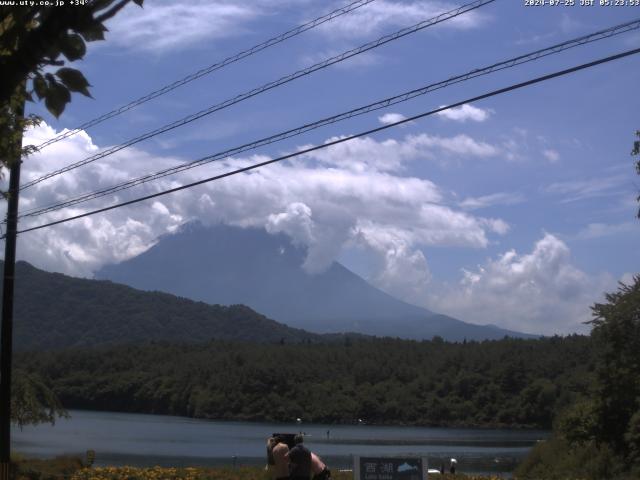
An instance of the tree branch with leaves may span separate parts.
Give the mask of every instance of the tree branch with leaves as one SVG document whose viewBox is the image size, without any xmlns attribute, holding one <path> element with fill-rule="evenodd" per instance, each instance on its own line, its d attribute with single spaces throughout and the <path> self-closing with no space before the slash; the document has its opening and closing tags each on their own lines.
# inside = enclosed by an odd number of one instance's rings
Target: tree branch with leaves
<svg viewBox="0 0 640 480">
<path fill-rule="evenodd" d="M 34 146 L 22 147 L 22 137 L 24 130 L 38 124 L 40 118 L 34 115 L 24 116 L 18 114 L 25 101 L 43 100 L 48 111 L 57 118 L 62 114 L 72 97 L 72 93 L 78 93 L 91 98 L 89 82 L 79 70 L 66 66 L 66 62 L 72 62 L 82 59 L 86 52 L 86 42 L 104 40 L 104 33 L 108 30 L 104 22 L 116 15 L 131 1 L 142 7 L 143 0 L 90 0 L 83 6 L 65 8 L 49 6 L 0 6 L 0 95 L 0 165 L 9 167 L 11 162 L 36 151 Z M 53 67 L 61 67 L 54 71 Z"/>
<path fill-rule="evenodd" d="M 69 418 L 67 411 L 63 407 L 58 397 L 43 380 L 39 375 L 20 370 L 13 371 L 12 380 L 11 419 L 13 423 L 17 425 L 21 428 L 26 425 L 33 425 L 41 423 L 55 423 L 56 418 Z"/>
<path fill-rule="evenodd" d="M 72 91 L 91 97 L 88 88 L 90 84 L 79 70 L 66 67 L 62 55 L 69 63 L 83 58 L 86 52 L 86 42 L 104 40 L 104 33 L 108 30 L 103 23 L 113 17 L 131 1 L 141 6 L 144 0 L 94 0 L 83 6 L 68 8 L 45 6 L 21 7 L 0 7 L 0 71 L 4 72 L 0 79 L 0 106 L 8 105 L 19 89 L 21 85 L 26 84 L 26 100 L 33 100 L 33 92 L 40 100 L 44 99 L 46 107 L 54 116 L 58 117 L 70 101 Z M 43 71 L 52 66 L 62 67 L 53 73 Z"/>
</svg>

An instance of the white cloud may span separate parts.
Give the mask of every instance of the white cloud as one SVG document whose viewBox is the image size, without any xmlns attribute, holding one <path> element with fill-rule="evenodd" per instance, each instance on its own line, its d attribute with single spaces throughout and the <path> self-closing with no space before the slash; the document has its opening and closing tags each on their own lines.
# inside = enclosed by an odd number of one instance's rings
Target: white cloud
<svg viewBox="0 0 640 480">
<path fill-rule="evenodd" d="M 521 32 L 519 39 L 515 41 L 515 45 L 520 45 L 535 44 L 550 40 L 555 37 L 559 36 L 561 34 L 565 35 L 573 33 L 586 27 L 585 24 L 577 20 L 574 16 L 563 14 L 560 18 L 560 20 L 556 26 L 554 25 L 552 30 L 545 33 L 538 33 L 536 34 L 528 33 L 524 35 Z"/>
<path fill-rule="evenodd" d="M 411 140 L 416 146 L 437 148 L 446 153 L 456 155 L 486 157 L 496 156 L 500 153 L 500 149 L 486 142 L 478 141 L 467 135 L 463 134 L 457 135 L 453 137 L 446 137 L 432 136 L 425 134 L 421 134 L 411 138 Z"/>
<path fill-rule="evenodd" d="M 499 235 L 506 235 L 510 229 L 510 225 L 502 219 L 487 218 L 482 220 L 482 224 L 486 226 L 492 231 Z"/>
<path fill-rule="evenodd" d="M 630 189 L 624 189 L 623 186 L 629 184 L 629 177 L 626 175 L 610 175 L 596 178 L 566 181 L 553 183 L 544 188 L 544 192 L 564 197 L 560 200 L 564 203 L 606 196 L 620 196 L 629 192 Z"/>
<path fill-rule="evenodd" d="M 379 52 L 370 50 L 351 57 L 334 65 L 335 68 L 345 70 L 372 67 L 382 63 L 383 57 Z M 352 48 L 351 46 L 342 45 L 341 47 L 328 50 L 307 53 L 301 56 L 300 62 L 304 69 L 340 55 Z"/>
<path fill-rule="evenodd" d="M 523 35 L 521 33 L 519 39 L 515 41 L 515 45 L 524 45 L 537 44 L 550 39 L 556 36 L 558 34 L 555 32 L 548 32 L 550 33 L 539 34 Z"/>
<path fill-rule="evenodd" d="M 452 3 L 425 1 L 401 1 L 379 0 L 324 25 L 317 29 L 333 38 L 340 37 L 344 38 L 361 37 L 367 37 L 394 29 L 409 26 L 451 10 L 459 6 Z M 478 10 L 473 10 L 441 24 L 434 28 L 468 29 L 475 28 L 486 23 L 489 17 Z"/>
<path fill-rule="evenodd" d="M 371 222 L 362 222 L 357 228 L 356 241 L 374 251 L 377 255 L 378 263 L 375 267 L 377 273 L 369 281 L 378 287 L 389 293 L 412 303 L 420 303 L 431 278 L 426 258 L 422 252 L 413 246 L 414 240 L 405 232 L 394 229 L 384 228 Z"/>
<path fill-rule="evenodd" d="M 446 119 L 465 123 L 468 120 L 478 122 L 483 122 L 487 120 L 491 114 L 491 110 L 479 108 L 469 104 L 464 104 L 459 107 L 448 109 L 437 113 L 437 115 Z"/>
<path fill-rule="evenodd" d="M 314 236 L 313 231 L 314 227 L 312 218 L 312 211 L 305 203 L 295 202 L 288 205 L 285 212 L 270 214 L 267 219 L 266 228 L 268 232 L 273 234 L 281 232 L 287 233 L 290 237 L 295 239 L 303 245 L 307 245 L 311 243 Z"/>
<path fill-rule="evenodd" d="M 559 161 L 560 159 L 560 153 L 553 149 L 544 149 L 542 153 L 547 160 L 551 163 L 555 163 Z"/>
<path fill-rule="evenodd" d="M 311 20 L 343 5 L 342 3 L 316 3 L 306 0 L 251 0 L 243 2 L 235 2 L 228 0 L 195 0 L 188 2 L 173 0 L 164 0 L 160 2 L 148 2 L 143 9 L 131 6 L 108 22 L 108 45 L 148 52 L 163 52 L 201 45 L 210 40 L 239 36 L 250 30 L 252 22 L 278 14 L 287 15 L 292 13 L 291 26 Z M 421 1 L 411 2 L 392 2 L 388 0 L 379 0 L 322 25 L 317 30 L 335 38 L 367 37 L 389 29 L 408 26 L 454 8 L 453 4 L 437 3 Z M 486 16 L 475 10 L 441 24 L 445 28 L 468 29 L 484 23 Z M 295 16 L 302 10 L 302 14 L 297 20 Z"/>
<path fill-rule="evenodd" d="M 426 149 L 422 150 L 416 149 L 411 141 L 404 142 L 393 139 L 378 141 L 369 137 L 362 137 L 307 154 L 305 158 L 314 160 L 326 165 L 335 166 L 345 170 L 357 172 L 364 172 L 373 170 L 386 172 L 399 171 L 403 170 L 406 162 L 420 158 L 429 158 L 431 152 Z M 338 140 L 345 137 L 330 137 L 327 142 Z"/>
<path fill-rule="evenodd" d="M 640 225 L 636 222 L 624 222 L 616 224 L 596 223 L 591 223 L 588 225 L 578 233 L 577 237 L 583 239 L 593 239 L 622 234 L 627 234 L 633 232 L 640 232 Z"/>
<path fill-rule="evenodd" d="M 87 276 L 104 264 L 121 261 L 148 249 L 160 235 L 174 230 L 185 221 L 197 219 L 206 224 L 226 223 L 231 225 L 265 227 L 271 232 L 284 231 L 296 241 L 309 247 L 305 267 L 310 272 L 321 270 L 337 257 L 345 245 L 356 242 L 376 252 L 381 264 L 376 279 L 389 290 L 415 288 L 429 276 L 426 261 L 419 250 L 421 246 L 440 245 L 485 248 L 492 234 L 503 234 L 509 228 L 502 220 L 478 217 L 451 207 L 439 187 L 429 180 L 395 174 L 403 171 L 407 162 L 444 155 L 485 155 L 489 147 L 466 137 L 445 138 L 419 135 L 379 141 L 363 138 L 303 156 L 294 162 L 281 163 L 160 198 L 152 202 L 114 210 L 95 216 L 24 234 L 19 247 L 19 257 L 46 269 Z M 179 163 L 179 158 L 152 156 L 142 150 L 131 148 L 25 190 L 21 197 L 21 210 L 57 202 L 68 196 L 73 196 Z M 147 194 L 264 160 L 263 155 L 215 163 L 127 191 L 119 192 L 116 200 L 106 197 L 91 205 L 78 206 L 20 222 L 23 227 L 78 214 L 93 208 Z M 83 158 L 97 149 L 86 132 L 49 146 L 42 154 L 35 154 L 26 161 L 23 176 L 24 182 Z M 28 133 L 27 142 L 38 143 L 55 135 L 54 129 L 44 125 Z"/>
<path fill-rule="evenodd" d="M 398 122 L 403 120 L 407 118 L 402 114 L 398 113 L 388 112 L 390 113 L 386 113 L 383 115 L 378 117 L 378 120 L 381 124 L 386 125 Z"/>
<path fill-rule="evenodd" d="M 485 208 L 498 205 L 514 205 L 523 202 L 525 199 L 522 194 L 518 193 L 499 192 L 493 194 L 477 197 L 469 197 L 460 202 L 460 207 L 466 210 L 473 210 Z"/>
<path fill-rule="evenodd" d="M 473 269 L 463 271 L 463 276 L 459 284 L 446 286 L 436 289 L 432 287 L 427 301 L 435 310 L 444 311 L 467 321 L 496 324 L 513 330 L 549 334 L 557 333 L 584 332 L 589 329 L 581 323 L 590 320 L 590 305 L 602 299 L 603 292 L 615 289 L 615 281 L 609 276 L 594 277 L 585 273 L 572 264 L 568 246 L 552 234 L 546 234 L 535 245 L 530 253 L 518 254 L 515 250 L 511 250 Z"/>
<path fill-rule="evenodd" d="M 634 283 L 634 278 L 639 274 L 634 274 L 630 272 L 625 272 L 622 276 L 619 281 L 624 284 L 626 285 L 630 285 Z"/>
<path fill-rule="evenodd" d="M 567 14 L 568 13 L 563 13 L 560 23 L 560 30 L 565 34 L 569 34 L 585 28 L 586 25 L 582 22 L 578 20 L 575 16 Z"/>
<path fill-rule="evenodd" d="M 108 24 L 109 32 L 107 33 L 108 45 L 152 52 L 162 52 L 186 47 L 203 41 L 239 35 L 246 24 L 257 17 L 260 12 L 256 5 L 239 4 L 222 0 L 196 0 L 189 2 L 146 2 L 144 9 L 129 7 L 111 20 Z"/>
<path fill-rule="evenodd" d="M 359 138 L 320 150 L 306 156 L 327 165 L 338 166 L 344 169 L 359 172 L 363 172 L 371 169 L 388 172 L 404 170 L 405 164 L 410 161 L 425 159 L 438 160 L 442 161 L 452 157 L 465 159 L 471 157 L 489 157 L 498 155 L 501 151 L 496 147 L 488 143 L 476 140 L 466 135 L 458 135 L 451 137 L 444 137 L 425 134 L 406 135 L 402 140 L 390 139 L 379 141 L 369 137 Z M 334 141 L 345 137 L 330 137 L 327 142 Z"/>
<path fill-rule="evenodd" d="M 311 208 L 302 202 L 295 202 L 286 206 L 285 212 L 267 215 L 266 230 L 273 234 L 281 232 L 286 233 L 296 244 L 308 247 L 308 254 L 303 265 L 306 271 L 312 273 L 321 272 L 338 256 L 348 234 L 347 224 L 337 228 L 326 228 L 313 217 Z"/>
</svg>

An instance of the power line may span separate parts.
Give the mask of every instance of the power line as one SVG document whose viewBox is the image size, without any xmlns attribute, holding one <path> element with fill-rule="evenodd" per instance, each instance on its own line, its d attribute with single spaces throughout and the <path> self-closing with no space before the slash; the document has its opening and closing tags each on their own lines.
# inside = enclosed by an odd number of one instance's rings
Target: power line
<svg viewBox="0 0 640 480">
<path fill-rule="evenodd" d="M 615 26 L 507 60 L 460 75 L 388 98 L 345 112 L 329 117 L 236 147 L 219 152 L 201 159 L 168 168 L 114 185 L 101 190 L 86 193 L 68 200 L 43 207 L 34 207 L 21 214 L 20 218 L 36 216 L 92 200 L 127 189 L 170 175 L 191 169 L 205 164 L 302 134 L 315 129 L 360 115 L 388 107 L 454 84 L 526 63 L 582 45 L 597 41 L 640 28 L 640 18 L 636 20 Z"/>
<path fill-rule="evenodd" d="M 375 40 L 295 72 L 236 96 L 171 123 L 146 133 L 55 171 L 46 174 L 21 186 L 21 190 L 28 188 L 50 178 L 103 158 L 143 141 L 187 124 L 277 87 L 350 58 L 431 26 L 444 22 L 493 2 L 497 0 L 476 0 L 409 27 L 404 28 L 392 34 L 386 35 Z"/>
<path fill-rule="evenodd" d="M 393 105 L 450 85 L 493 72 L 525 63 L 581 45 L 599 40 L 640 28 L 640 19 L 619 25 L 523 55 L 463 74 L 455 77 L 370 104 L 353 110 L 329 117 L 237 147 L 216 153 L 205 160 L 200 159 L 192 162 L 169 168 L 115 185 L 102 190 L 91 192 L 72 199 L 45 207 L 37 207 L 27 211 L 21 217 L 34 216 L 81 203 L 136 186 L 169 175 L 187 170 L 231 155 L 240 153 L 295 136 L 320 127 Z"/>
<path fill-rule="evenodd" d="M 275 158 L 187 184 L 113 205 L 48 223 L 18 231 L 17 233 L 24 233 L 60 224 L 112 210 L 162 196 L 249 171 L 268 165 L 326 148 L 358 138 L 376 133 L 396 126 L 423 118 L 447 110 L 519 89 L 602 64 L 640 53 L 640 47 L 617 54 L 542 76 L 503 88 L 426 112 L 386 125 L 378 127 L 356 134 Z"/>
<path fill-rule="evenodd" d="M 228 57 L 223 60 L 197 71 L 183 78 L 139 98 L 127 104 L 86 122 L 79 126 L 44 142 L 36 147 L 40 149 L 69 137 L 121 114 L 149 101 L 176 89 L 195 80 L 282 42 L 334 19 L 375 1 L 376 0 L 359 0 L 354 2 L 315 19 L 265 41 L 250 48 Z"/>
</svg>

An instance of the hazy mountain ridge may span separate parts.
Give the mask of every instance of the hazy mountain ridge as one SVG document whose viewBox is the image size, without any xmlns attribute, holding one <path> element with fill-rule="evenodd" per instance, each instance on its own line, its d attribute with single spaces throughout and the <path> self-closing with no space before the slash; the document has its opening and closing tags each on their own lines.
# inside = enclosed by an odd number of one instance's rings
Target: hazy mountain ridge
<svg viewBox="0 0 640 480">
<path fill-rule="evenodd" d="M 269 319 L 243 305 L 224 306 L 207 304 L 159 292 L 146 292 L 107 281 L 74 278 L 61 274 L 42 271 L 25 262 L 18 262 L 16 266 L 16 280 L 14 314 L 14 344 L 18 350 L 54 349 L 84 346 L 148 343 L 154 341 L 165 341 L 195 343 L 214 339 L 235 341 L 276 342 L 283 340 L 289 343 L 330 341 L 335 339 L 291 328 Z"/>
<path fill-rule="evenodd" d="M 207 228 L 197 224 L 188 224 L 178 233 L 161 237 L 156 245 L 140 255 L 119 264 L 106 266 L 96 273 L 96 278 L 107 279 L 144 290 L 165 292 L 213 304 L 244 304 L 282 323 L 318 333 L 354 331 L 365 334 L 417 339 L 429 339 L 437 335 L 452 341 L 468 340 L 497 339 L 505 336 L 528 337 L 532 336 L 502 329 L 492 325 L 474 325 L 403 302 L 374 287 L 336 261 L 324 272 L 314 275 L 307 274 L 302 268 L 306 252 L 303 248 L 296 247 L 285 234 L 270 235 L 263 229 L 234 227 L 223 225 Z"/>
</svg>

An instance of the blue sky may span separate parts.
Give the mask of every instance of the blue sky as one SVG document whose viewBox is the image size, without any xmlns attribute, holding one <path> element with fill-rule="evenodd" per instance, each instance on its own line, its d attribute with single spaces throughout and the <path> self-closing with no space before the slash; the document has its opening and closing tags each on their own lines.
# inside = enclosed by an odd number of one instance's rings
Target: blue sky
<svg viewBox="0 0 640 480">
<path fill-rule="evenodd" d="M 18 256 L 46 269 L 87 276 L 104 264 L 119 261 L 145 250 L 162 234 L 189 220 L 265 227 L 271 232 L 283 231 L 310 248 L 305 268 L 313 274 L 338 259 L 382 289 L 406 300 L 475 323 L 490 323 L 527 332 L 556 333 L 586 331 L 580 322 L 589 319 L 589 305 L 639 269 L 640 225 L 635 217 L 640 179 L 634 172 L 630 151 L 636 129 L 640 129 L 637 88 L 640 83 L 640 57 L 635 56 L 454 110 L 261 171 L 110 213 L 21 236 Z M 480 9 L 303 78 L 29 190 L 22 197 L 22 208 L 54 201 L 208 154 L 480 67 L 639 17 L 640 7 L 525 7 L 523 1 L 499 0 Z M 109 25 L 108 41 L 92 44 L 80 67 L 92 85 L 93 100 L 77 97 L 57 122 L 38 105 L 29 106 L 47 122 L 27 137 L 36 142 L 89 119 L 337 7 L 344 3 L 306 0 L 200 1 L 147 1 L 143 10 L 131 5 Z M 423 0 L 377 0 L 356 11 L 192 83 L 47 149 L 24 162 L 23 178 L 27 180 L 331 56 L 430 17 L 458 4 Z M 397 115 L 409 116 L 553 71 L 640 46 L 640 33 L 636 31 L 445 89 L 393 107 L 318 130 L 217 164 L 196 169 L 120 195 L 119 201 L 200 178 L 266 157 L 372 128 Z M 113 200 L 106 200 L 74 209 L 73 214 Z M 51 214 L 47 219 L 62 218 L 64 213 Z"/>
</svg>

